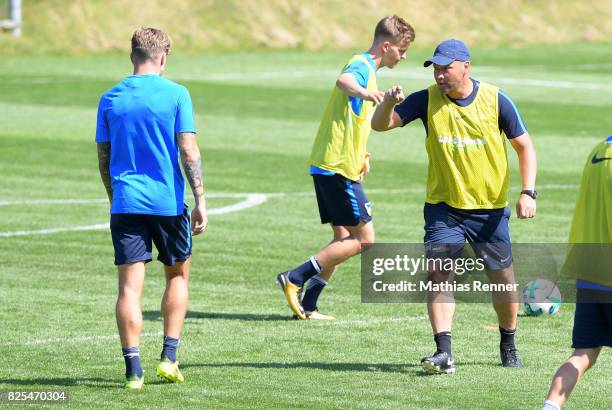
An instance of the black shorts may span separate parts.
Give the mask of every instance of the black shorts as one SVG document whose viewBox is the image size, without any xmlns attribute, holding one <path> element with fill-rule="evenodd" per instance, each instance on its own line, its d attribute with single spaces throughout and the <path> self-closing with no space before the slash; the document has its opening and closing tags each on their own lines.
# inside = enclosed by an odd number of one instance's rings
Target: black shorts
<svg viewBox="0 0 612 410">
<path fill-rule="evenodd" d="M 348 179 L 340 174 L 327 175 L 313 174 L 313 178 L 321 221 L 322 224 L 330 223 L 335 226 L 357 226 L 361 220 L 366 223 L 372 220 L 371 211 L 371 205 L 366 196 L 360 183 Z"/>
<path fill-rule="evenodd" d="M 186 204 L 183 213 L 175 216 L 167 216 L 136 214 L 111 214 L 110 226 L 115 253 L 115 265 L 120 265 L 142 261 L 147 262 L 152 261 L 152 243 L 154 243 L 158 251 L 158 260 L 168 266 L 187 260 L 191 254 L 192 246 L 192 239 L 190 229 L 190 218 L 188 206 Z"/>
<path fill-rule="evenodd" d="M 577 291 L 577 298 L 572 339 L 572 348 L 579 349 L 594 348 L 604 346 L 612 347 L 612 303 L 580 303 L 579 300 L 584 299 L 582 294 L 589 291 L 579 288 Z"/>
<path fill-rule="evenodd" d="M 498 270 L 512 267 L 512 256 L 509 226 L 510 210 L 506 208 L 483 210 L 463 210 L 452 207 L 445 203 L 430 204 L 426 203 L 424 207 L 425 231 L 424 242 L 428 258 L 457 258 L 462 252 L 466 241 L 470 244 L 478 257 L 483 258 L 485 267 L 490 270 Z"/>
</svg>

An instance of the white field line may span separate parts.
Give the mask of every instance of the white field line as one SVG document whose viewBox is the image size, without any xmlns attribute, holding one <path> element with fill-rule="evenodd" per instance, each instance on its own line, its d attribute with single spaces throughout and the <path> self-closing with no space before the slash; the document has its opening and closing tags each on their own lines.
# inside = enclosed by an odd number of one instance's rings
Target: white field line
<svg viewBox="0 0 612 410">
<path fill-rule="evenodd" d="M 218 215 L 236 212 L 263 204 L 268 198 L 275 197 L 300 196 L 315 196 L 311 190 L 307 192 L 280 193 L 212 193 L 207 195 L 207 197 L 242 198 L 247 197 L 244 201 L 223 207 L 208 210 L 208 215 Z M 54 228 L 38 230 L 24 230 L 18 231 L 0 232 L 0 238 L 5 237 L 9 237 L 33 235 L 44 235 L 64 232 L 106 230 L 110 227 L 108 223 L 91 225 Z M 40 205 L 89 204 L 103 203 L 107 201 L 106 199 L 38 199 L 34 200 L 24 200 L 0 201 L 0 206 L 23 205 Z M 368 194 L 389 193 L 393 194 L 412 193 L 425 193 L 425 188 L 413 188 L 383 189 L 375 189 L 367 190 Z M 540 192 L 547 190 L 573 190 L 578 189 L 578 185 L 569 184 L 565 185 L 559 184 L 551 184 L 538 186 Z"/>
<path fill-rule="evenodd" d="M 202 75 L 198 74 L 185 74 L 171 77 L 177 81 L 208 81 L 219 82 L 237 80 L 277 79 L 312 78 L 333 78 L 338 75 L 338 70 L 306 70 L 284 71 L 238 72 L 215 73 Z M 517 78 L 480 75 L 479 71 L 495 70 L 499 68 L 494 66 L 488 67 L 483 66 L 474 68 L 476 77 L 492 83 L 522 86 L 566 89 L 599 90 L 612 90 L 612 84 L 561 80 L 553 80 L 526 78 Z M 428 71 L 418 72 L 414 70 L 387 70 L 380 73 L 380 78 L 392 78 L 422 80 L 433 80 L 433 74 Z M 29 83 L 36 84 L 57 83 L 57 77 L 41 77 L 28 80 Z M 585 64 L 584 68 L 591 68 Z M 606 68 L 610 65 L 601 65 Z M 541 68 L 544 66 L 536 66 Z"/>
<path fill-rule="evenodd" d="M 37 230 L 27 230 L 7 232 L 0 232 L 0 237 L 10 237 L 32 235 L 43 235 L 63 232 L 82 231 L 105 230 L 109 228 L 109 223 L 81 226 L 56 228 Z M 266 194 L 237 194 L 236 197 L 246 197 L 246 200 L 224 207 L 208 209 L 208 215 L 217 215 L 240 211 L 249 208 L 260 205 L 267 200 Z M 10 205 L 21 204 L 24 202 L 31 204 L 35 202 L 31 201 L 24 201 L 20 203 L 20 201 L 2 201 L 0 205 Z M 98 203 L 102 200 L 94 199 L 88 203 Z M 61 204 L 60 200 L 53 200 L 52 204 Z M 37 203 L 48 204 L 43 200 L 38 200 Z M 64 200 L 71 204 L 75 203 L 74 200 Z M 86 200 L 80 200 L 79 204 L 87 203 Z"/>
<path fill-rule="evenodd" d="M 300 71 L 279 71 L 257 72 L 247 72 L 239 73 L 233 72 L 202 75 L 189 74 L 176 77 L 175 79 L 181 81 L 227 81 L 236 80 L 294 78 L 323 77 L 334 77 L 339 73 L 335 70 L 302 70 Z M 602 90 L 612 90 L 612 84 L 558 80 L 554 80 L 485 76 L 476 75 L 477 77 L 491 83 L 536 87 L 567 89 Z M 400 70 L 394 71 L 387 70 L 380 73 L 380 78 L 400 78 L 418 80 L 430 80 L 434 77 L 431 72 L 421 72 Z M 488 67 L 483 67 L 483 72 Z"/>
<path fill-rule="evenodd" d="M 47 345 L 73 343 L 80 343 L 84 342 L 114 340 L 119 338 L 119 334 L 114 334 L 110 335 L 99 335 L 79 336 L 62 338 L 44 339 L 36 339 L 27 341 L 21 344 L 26 346 Z M 330 325 L 338 326 L 357 325 L 372 325 L 388 323 L 400 323 L 419 320 L 427 320 L 427 316 L 422 315 L 420 316 L 412 316 L 400 317 L 382 318 L 366 320 L 365 319 L 357 320 L 343 320 L 341 319 L 330 323 Z M 141 334 L 141 337 L 158 337 L 163 335 L 163 332 L 150 332 Z M 16 345 L 20 345 L 20 343 L 13 343 L 8 346 Z M 289 316 L 287 320 L 289 321 Z"/>
<path fill-rule="evenodd" d="M 48 339 L 36 339 L 28 341 L 23 344 L 27 346 L 39 345 L 60 344 L 72 342 L 77 343 L 91 341 L 108 340 L 119 339 L 119 334 L 114 334 L 112 335 L 90 336 L 81 336 L 64 338 Z M 163 336 L 163 332 L 155 332 L 145 333 L 141 334 L 141 337 L 156 337 Z"/>
</svg>

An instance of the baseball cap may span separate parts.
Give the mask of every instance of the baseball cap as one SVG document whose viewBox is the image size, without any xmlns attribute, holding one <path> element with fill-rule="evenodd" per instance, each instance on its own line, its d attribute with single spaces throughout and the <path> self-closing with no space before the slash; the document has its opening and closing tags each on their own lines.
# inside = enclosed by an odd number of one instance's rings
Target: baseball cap
<svg viewBox="0 0 612 410">
<path fill-rule="evenodd" d="M 447 39 L 440 43 L 435 50 L 432 58 L 424 62 L 424 67 L 427 67 L 433 64 L 444 66 L 450 64 L 454 61 L 470 61 L 470 53 L 468 47 L 462 41 L 455 39 Z"/>
</svg>

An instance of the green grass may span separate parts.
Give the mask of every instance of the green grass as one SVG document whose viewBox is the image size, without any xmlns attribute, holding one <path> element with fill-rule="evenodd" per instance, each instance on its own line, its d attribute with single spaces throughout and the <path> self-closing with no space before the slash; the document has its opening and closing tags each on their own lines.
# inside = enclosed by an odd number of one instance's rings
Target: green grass
<svg viewBox="0 0 612 410">
<path fill-rule="evenodd" d="M 171 56 L 167 75 L 189 87 L 195 104 L 199 143 L 204 156 L 207 191 L 213 193 L 287 193 L 269 197 L 266 203 L 240 212 L 211 216 L 207 234 L 195 239 L 189 311 L 179 356 L 188 382 L 182 385 L 159 385 L 153 375 L 161 343 L 159 305 L 163 284 L 160 264 L 149 264 L 143 306 L 145 320 L 142 353 L 147 385 L 140 394 L 128 394 L 120 388 L 123 366 L 114 318 L 116 279 L 108 230 L 0 238 L 0 316 L 2 323 L 0 389 L 68 389 L 71 407 L 264 408 L 539 408 L 554 370 L 568 354 L 574 305 L 564 304 L 559 314 L 546 318 L 519 318 L 518 345 L 527 367 L 515 372 L 498 366 L 497 332 L 485 329 L 497 323 L 492 308 L 486 304 L 459 305 L 453 338 L 459 372 L 451 377 L 422 376 L 416 363 L 433 348 L 424 304 L 378 305 L 360 303 L 359 259 L 353 259 L 342 266 L 320 300 L 324 309 L 340 317 L 335 323 L 293 322 L 273 278 L 275 273 L 301 262 L 329 240 L 329 228 L 319 224 L 307 163 L 312 140 L 336 73 L 349 55 L 283 52 Z M 94 139 L 96 106 L 99 96 L 132 69 L 126 56 L 4 58 L 0 70 L 0 201 L 51 199 L 97 199 L 106 196 L 98 175 Z M 539 153 L 538 216 L 534 221 L 510 221 L 514 242 L 565 242 L 582 168 L 591 147 L 612 130 L 609 112 L 612 63 L 612 46 L 567 46 L 510 50 L 475 50 L 474 76 L 499 82 L 519 106 Z M 373 169 L 364 186 L 373 204 L 378 242 L 418 242 L 422 240 L 422 208 L 427 162 L 422 124 L 416 123 L 402 129 L 370 136 Z M 0 206 L 0 232 L 94 225 L 109 220 L 104 203 L 85 204 Z M 571 398 L 568 409 L 606 408 L 610 401 L 603 392 L 612 390 L 610 353 L 605 351 L 596 367 L 587 374 Z M 426 53 L 416 50 L 398 70 L 380 72 L 381 88 L 398 82 L 408 91 L 428 86 L 430 71 L 419 66 Z M 601 84 L 604 90 L 532 86 L 510 83 L 509 78 Z M 511 153 L 513 202 L 520 186 L 515 155 Z M 208 208 L 224 207 L 241 199 L 211 196 Z"/>
</svg>

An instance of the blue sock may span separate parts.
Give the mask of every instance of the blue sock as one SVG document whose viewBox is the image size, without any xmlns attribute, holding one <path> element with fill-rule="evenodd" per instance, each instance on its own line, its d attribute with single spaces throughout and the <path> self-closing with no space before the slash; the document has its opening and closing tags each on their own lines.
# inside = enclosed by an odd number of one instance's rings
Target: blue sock
<svg viewBox="0 0 612 410">
<path fill-rule="evenodd" d="M 288 276 L 290 281 L 296 285 L 302 287 L 307 280 L 314 276 L 322 270 L 319 265 L 314 256 L 308 260 L 301 265 L 290 271 Z"/>
<path fill-rule="evenodd" d="M 166 359 L 172 362 L 176 362 L 176 352 L 178 347 L 180 343 L 180 339 L 164 336 L 163 347 L 161 354 L 161 359 Z"/>
<path fill-rule="evenodd" d="M 302 305 L 305 311 L 311 312 L 316 310 L 317 306 L 317 301 L 320 295 L 327 283 L 324 279 L 320 278 L 317 274 L 310 279 L 308 283 L 307 289 L 302 300 Z"/>
<path fill-rule="evenodd" d="M 122 350 L 126 368 L 126 379 L 133 375 L 140 377 L 144 376 L 143 375 L 143 371 L 141 367 L 139 352 L 139 346 L 134 346 L 136 347 L 124 348 Z"/>
</svg>

